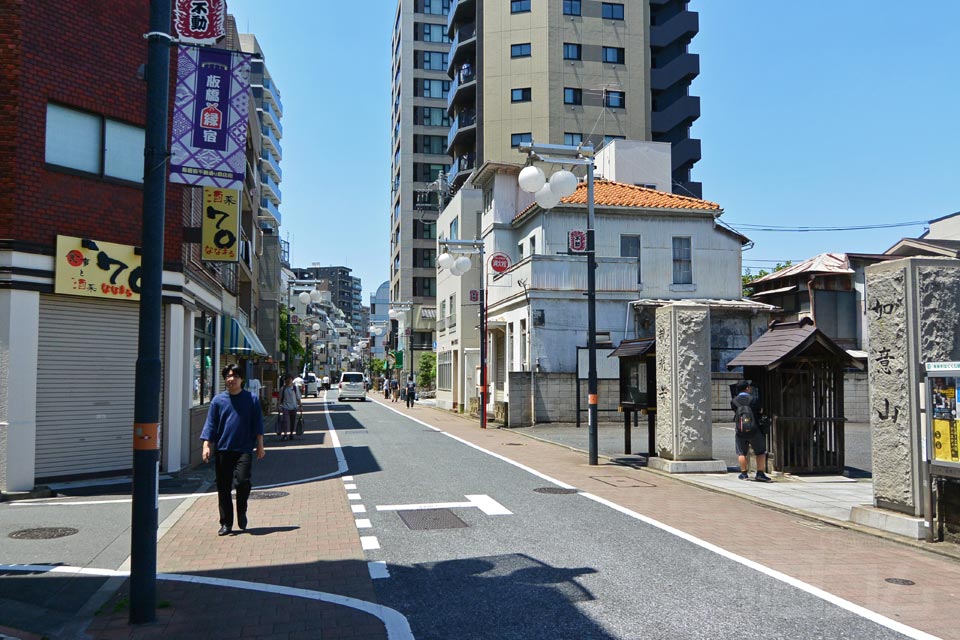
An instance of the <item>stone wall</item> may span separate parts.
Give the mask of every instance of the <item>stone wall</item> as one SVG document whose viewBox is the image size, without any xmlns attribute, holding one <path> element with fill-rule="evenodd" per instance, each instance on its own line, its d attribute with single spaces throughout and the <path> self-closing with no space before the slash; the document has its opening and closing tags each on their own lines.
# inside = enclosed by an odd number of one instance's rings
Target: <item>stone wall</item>
<svg viewBox="0 0 960 640">
<path fill-rule="evenodd" d="M 576 377 L 574 373 L 552 373 L 540 372 L 534 374 L 534 383 L 536 387 L 536 423 L 576 423 Z M 529 372 L 508 372 L 508 381 L 510 392 L 510 404 L 508 412 L 507 426 L 512 427 L 527 426 L 531 424 L 530 390 L 531 376 Z M 616 422 L 622 420 L 622 416 L 616 411 L 619 404 L 619 380 L 598 380 L 599 401 L 598 422 Z M 581 406 L 581 422 L 587 424 L 587 380 L 582 380 L 580 384 Z"/>
<path fill-rule="evenodd" d="M 844 416 L 848 422 L 858 422 L 865 423 L 870 421 L 869 405 L 870 407 L 868 372 L 848 371 L 844 375 Z"/>
</svg>

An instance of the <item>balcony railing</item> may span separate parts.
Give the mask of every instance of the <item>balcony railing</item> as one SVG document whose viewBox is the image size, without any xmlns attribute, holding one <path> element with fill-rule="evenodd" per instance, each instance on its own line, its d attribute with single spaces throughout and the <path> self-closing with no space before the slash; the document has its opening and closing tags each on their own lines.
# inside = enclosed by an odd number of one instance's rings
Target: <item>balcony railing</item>
<svg viewBox="0 0 960 640">
<path fill-rule="evenodd" d="M 558 256 L 537 254 L 520 261 L 503 275 L 491 276 L 491 286 L 507 274 L 512 281 L 524 280 L 529 283 L 528 288 L 551 291 L 587 290 L 586 256 Z M 637 280 L 637 264 L 635 258 L 597 258 L 596 283 L 596 293 L 635 293 L 640 289 Z M 489 304 L 493 304 L 512 294 L 512 287 L 488 286 Z"/>
<path fill-rule="evenodd" d="M 260 201 L 261 215 L 271 215 L 279 225 L 281 222 L 281 216 L 277 205 L 273 203 L 268 197 L 262 197 Z"/>
<path fill-rule="evenodd" d="M 450 130 L 448 134 L 447 147 L 449 151 L 461 131 L 476 124 L 476 109 L 462 111 L 452 120 Z"/>
<path fill-rule="evenodd" d="M 261 186 L 267 196 L 271 191 L 273 195 L 273 199 L 279 202 L 282 201 L 282 194 L 278 182 L 268 173 L 261 173 Z"/>
<path fill-rule="evenodd" d="M 282 148 L 278 137 L 270 126 L 262 125 L 261 128 L 261 132 L 265 141 L 268 141 L 273 148 L 272 150 L 278 154 L 276 155 L 281 155 Z"/>
</svg>

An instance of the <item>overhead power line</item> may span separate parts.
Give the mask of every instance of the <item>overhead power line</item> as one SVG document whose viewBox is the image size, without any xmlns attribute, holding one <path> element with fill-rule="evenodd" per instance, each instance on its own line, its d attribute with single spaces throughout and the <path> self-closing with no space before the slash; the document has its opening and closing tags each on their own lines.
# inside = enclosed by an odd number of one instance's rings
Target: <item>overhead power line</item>
<svg viewBox="0 0 960 640">
<path fill-rule="evenodd" d="M 740 223 L 731 224 L 731 226 L 740 229 L 748 229 L 757 231 L 780 232 L 814 232 L 837 231 L 846 231 L 878 229 L 925 225 L 929 222 L 925 220 L 907 222 L 871 225 L 819 227 L 814 227 L 808 226 L 802 227 L 780 226 Z"/>
</svg>

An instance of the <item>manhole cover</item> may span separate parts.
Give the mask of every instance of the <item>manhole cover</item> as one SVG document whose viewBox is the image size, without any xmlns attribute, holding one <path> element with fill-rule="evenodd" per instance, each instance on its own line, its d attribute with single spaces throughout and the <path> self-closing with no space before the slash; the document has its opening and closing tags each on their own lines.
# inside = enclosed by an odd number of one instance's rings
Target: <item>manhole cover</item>
<svg viewBox="0 0 960 640">
<path fill-rule="evenodd" d="M 14 539 L 37 540 L 54 539 L 73 535 L 78 533 L 78 529 L 67 527 L 48 527 L 44 528 L 36 528 L 20 530 L 9 534 L 9 537 Z"/>
<path fill-rule="evenodd" d="M 398 515 L 407 527 L 412 530 L 426 530 L 447 529 L 464 528 L 468 525 L 448 509 L 429 509 L 423 510 L 397 511 Z"/>
<path fill-rule="evenodd" d="M 275 499 L 285 497 L 289 495 L 289 492 L 279 491 L 252 491 L 249 497 L 251 499 Z"/>
<path fill-rule="evenodd" d="M 911 586 L 915 585 L 915 582 L 908 579 L 898 578 L 886 578 L 885 582 L 897 585 L 907 586 Z"/>
<path fill-rule="evenodd" d="M 543 487 L 534 489 L 535 492 L 545 494 L 573 494 L 577 493 L 577 489 L 572 489 L 557 487 Z"/>
</svg>

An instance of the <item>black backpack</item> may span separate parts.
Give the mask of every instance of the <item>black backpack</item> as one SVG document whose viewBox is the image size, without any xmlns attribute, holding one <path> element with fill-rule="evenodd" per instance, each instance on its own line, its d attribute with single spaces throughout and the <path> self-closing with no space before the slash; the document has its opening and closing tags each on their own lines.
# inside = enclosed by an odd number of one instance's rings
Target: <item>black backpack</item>
<svg viewBox="0 0 960 640">
<path fill-rule="evenodd" d="M 758 428 L 758 424 L 750 403 L 750 399 L 748 394 L 744 394 L 744 398 L 737 397 L 735 400 L 736 405 L 735 418 L 735 430 L 738 435 L 747 436 L 752 435 Z"/>
</svg>

